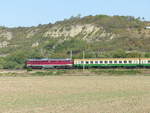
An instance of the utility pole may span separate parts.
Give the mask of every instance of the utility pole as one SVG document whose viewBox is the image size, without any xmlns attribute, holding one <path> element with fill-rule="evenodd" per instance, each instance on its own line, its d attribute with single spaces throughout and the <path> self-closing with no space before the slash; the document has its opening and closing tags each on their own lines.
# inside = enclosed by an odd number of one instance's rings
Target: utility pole
<svg viewBox="0 0 150 113">
<path fill-rule="evenodd" d="M 73 55 L 72 54 L 72 49 L 70 52 L 70 58 L 71 60 Z"/>
<path fill-rule="evenodd" d="M 84 63 L 85 55 L 85 51 L 83 51 L 83 72 L 85 69 L 85 61 Z"/>
<path fill-rule="evenodd" d="M 140 67 L 142 63 L 141 56 L 140 54 L 139 56 L 139 67 Z"/>
</svg>

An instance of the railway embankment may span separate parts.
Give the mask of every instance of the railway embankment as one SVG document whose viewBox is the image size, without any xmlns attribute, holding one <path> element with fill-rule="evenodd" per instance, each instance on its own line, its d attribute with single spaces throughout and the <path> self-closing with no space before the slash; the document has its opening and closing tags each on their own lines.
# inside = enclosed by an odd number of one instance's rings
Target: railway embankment
<svg viewBox="0 0 150 113">
<path fill-rule="evenodd" d="M 25 77 L 36 76 L 34 77 L 43 76 L 127 76 L 125 75 L 130 76 L 150 76 L 150 69 L 83 69 L 85 70 L 79 69 L 69 69 L 71 70 L 64 69 L 52 70 L 54 69 L 51 69 L 47 70 L 29 70 L 31 71 L 23 70 L 0 70 L 0 76 L 3 77 Z"/>
</svg>

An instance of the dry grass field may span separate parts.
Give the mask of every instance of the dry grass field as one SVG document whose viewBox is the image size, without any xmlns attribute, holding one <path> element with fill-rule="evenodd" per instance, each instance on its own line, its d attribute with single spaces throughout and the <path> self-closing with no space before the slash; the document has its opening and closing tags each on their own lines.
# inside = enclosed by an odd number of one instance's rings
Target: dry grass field
<svg viewBox="0 0 150 113">
<path fill-rule="evenodd" d="M 0 113 L 150 113 L 150 76 L 46 76 L 44 77 L 0 77 Z"/>
</svg>

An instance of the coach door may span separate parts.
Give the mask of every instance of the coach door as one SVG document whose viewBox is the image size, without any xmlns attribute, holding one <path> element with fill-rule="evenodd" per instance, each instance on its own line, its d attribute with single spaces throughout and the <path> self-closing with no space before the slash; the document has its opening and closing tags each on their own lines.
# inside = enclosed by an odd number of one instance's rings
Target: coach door
<svg viewBox="0 0 150 113">
<path fill-rule="evenodd" d="M 141 64 L 147 64 L 149 62 L 146 60 L 141 60 Z"/>
</svg>

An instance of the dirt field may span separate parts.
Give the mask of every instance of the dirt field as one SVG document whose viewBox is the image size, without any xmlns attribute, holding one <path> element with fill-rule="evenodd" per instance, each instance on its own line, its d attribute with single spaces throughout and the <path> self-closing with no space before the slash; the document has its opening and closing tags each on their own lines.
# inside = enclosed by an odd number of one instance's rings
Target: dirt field
<svg viewBox="0 0 150 113">
<path fill-rule="evenodd" d="M 46 77 L 0 77 L 0 113 L 150 113 L 150 76 L 52 76 Z"/>
</svg>

